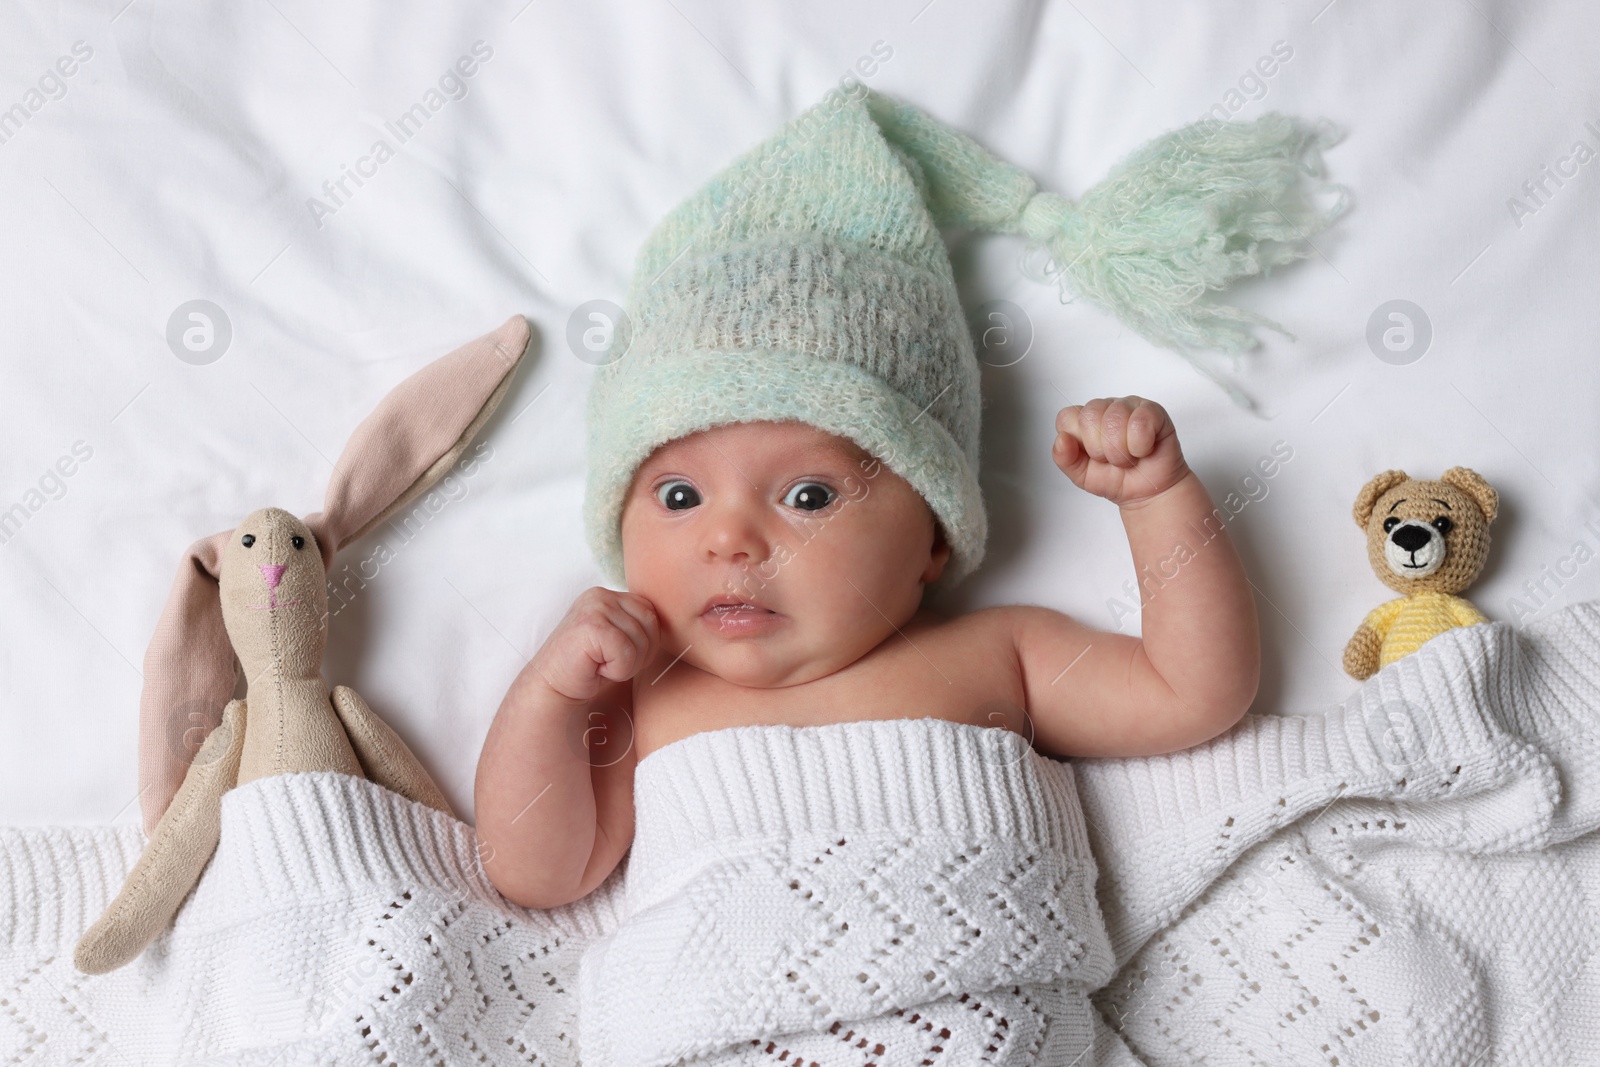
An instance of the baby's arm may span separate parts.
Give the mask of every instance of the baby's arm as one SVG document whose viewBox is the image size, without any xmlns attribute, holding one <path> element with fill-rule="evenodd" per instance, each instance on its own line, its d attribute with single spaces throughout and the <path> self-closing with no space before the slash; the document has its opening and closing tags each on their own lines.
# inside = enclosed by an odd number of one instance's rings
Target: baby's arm
<svg viewBox="0 0 1600 1067">
<path fill-rule="evenodd" d="M 1206 489 L 1183 459 L 1172 423 L 1159 404 L 1134 396 L 1065 408 L 1059 415 L 1055 461 L 1076 484 L 1119 505 L 1140 585 L 1142 637 L 1096 631 L 1048 608 L 1018 609 L 1011 614 L 1013 631 L 1038 748 L 1058 755 L 1131 756 L 1160 754 L 1191 747 L 1226 731 L 1246 713 L 1259 687 L 1259 633 L 1252 588 Z"/>
<path fill-rule="evenodd" d="M 475 786 L 477 829 L 485 873 L 505 898 L 525 908 L 553 908 L 581 898 L 605 880 L 628 849 L 633 835 L 632 783 L 636 754 L 632 744 L 630 678 L 654 651 L 659 632 L 653 608 L 642 597 L 596 587 L 583 593 L 536 655 L 513 682 L 486 737 L 477 770 Z"/>
</svg>

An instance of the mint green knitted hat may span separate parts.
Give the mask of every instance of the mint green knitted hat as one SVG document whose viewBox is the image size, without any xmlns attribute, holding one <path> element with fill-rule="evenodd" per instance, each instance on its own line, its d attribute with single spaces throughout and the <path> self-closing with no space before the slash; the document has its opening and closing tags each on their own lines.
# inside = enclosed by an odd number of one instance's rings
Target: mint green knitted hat
<svg viewBox="0 0 1600 1067">
<path fill-rule="evenodd" d="M 1206 291 L 1307 254 L 1289 243 L 1325 228 L 1345 205 L 1317 211 L 1289 196 L 1301 173 L 1321 175 L 1319 147 L 1330 139 L 1275 113 L 1247 123 L 1203 120 L 1145 144 L 1077 202 L 1039 188 L 1027 174 L 910 105 L 859 85 L 833 90 L 679 204 L 651 233 L 638 254 L 627 300 L 625 351 L 598 370 L 589 399 L 585 533 L 608 581 L 623 585 L 620 514 L 635 471 L 662 443 L 731 421 L 798 420 L 854 441 L 921 492 L 942 526 L 953 553 L 938 586 L 950 586 L 978 567 L 988 528 L 978 480 L 980 410 L 979 367 L 940 230 L 970 228 L 1025 236 L 1048 250 L 1063 291 L 1102 304 L 1151 341 L 1170 347 L 1243 348 L 1255 343 L 1251 325 L 1282 328 L 1257 314 L 1201 300 Z"/>
</svg>

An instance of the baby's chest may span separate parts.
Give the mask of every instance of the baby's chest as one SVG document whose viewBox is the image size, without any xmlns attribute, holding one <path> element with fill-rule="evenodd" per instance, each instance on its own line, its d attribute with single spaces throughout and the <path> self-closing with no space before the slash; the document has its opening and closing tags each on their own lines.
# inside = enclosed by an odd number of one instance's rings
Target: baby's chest
<svg viewBox="0 0 1600 1067">
<path fill-rule="evenodd" d="M 734 685 L 702 672 L 683 672 L 669 683 L 634 686 L 634 730 L 638 759 L 678 739 L 704 731 L 759 724 L 806 726 L 852 721 L 931 717 L 977 725 L 1004 727 L 1031 739 L 1024 710 L 1024 693 L 1014 656 L 984 642 L 966 643 L 923 636 L 914 639 L 896 638 L 900 648 L 893 647 L 818 681 L 771 689 L 755 689 Z"/>
</svg>

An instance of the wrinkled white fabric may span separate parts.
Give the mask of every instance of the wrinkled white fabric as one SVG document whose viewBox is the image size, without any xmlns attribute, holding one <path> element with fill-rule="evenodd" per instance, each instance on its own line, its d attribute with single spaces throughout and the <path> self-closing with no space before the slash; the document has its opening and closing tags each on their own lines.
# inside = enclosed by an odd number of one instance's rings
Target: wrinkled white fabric
<svg viewBox="0 0 1600 1067">
<path fill-rule="evenodd" d="M 1258 712 L 1295 715 L 1342 701 L 1357 685 L 1338 668 L 1339 651 L 1366 612 L 1392 595 L 1372 573 L 1349 510 L 1362 484 L 1387 467 L 1430 478 L 1459 463 L 1481 472 L 1506 498 L 1488 568 L 1467 594 L 1488 617 L 1515 623 L 1600 594 L 1600 378 L 1594 360 L 1593 238 L 1600 215 L 1598 150 L 1599 6 L 1582 0 L 1481 0 L 1460 4 L 989 0 L 813 5 L 629 0 L 174 4 L 66 0 L 0 5 L 6 68 L 0 112 L 28 100 L 30 117 L 0 127 L 0 578 L 0 825 L 100 825 L 134 816 L 140 663 L 185 547 L 262 506 L 315 511 L 342 442 L 387 389 L 449 348 L 522 312 L 533 322 L 535 345 L 476 455 L 417 510 L 348 546 L 335 561 L 326 678 L 355 688 L 422 758 L 455 810 L 471 822 L 476 757 L 515 673 L 599 572 L 582 535 L 584 404 L 609 303 L 622 304 L 641 242 L 675 204 L 846 76 L 913 102 L 1065 195 L 1079 196 L 1140 143 L 1205 113 L 1249 121 L 1273 110 L 1336 122 L 1348 136 L 1324 154 L 1330 177 L 1352 186 L 1355 206 L 1308 258 L 1237 294 L 1298 338 L 1264 332 L 1258 352 L 1201 357 L 1258 401 L 1259 417 L 1241 412 L 1215 384 L 1085 300 L 1062 305 L 1018 237 L 952 234 L 958 286 L 985 359 L 981 482 L 992 528 L 988 562 L 941 607 L 1045 604 L 1098 629 L 1139 633 L 1139 572 L 1114 506 L 1075 489 L 1049 459 L 1054 420 L 1062 406 L 1137 392 L 1166 406 L 1258 589 L 1264 668 Z M 189 302 L 203 298 L 222 310 L 209 347 Z M 1427 318 L 1389 318 L 1405 299 Z"/>
</svg>

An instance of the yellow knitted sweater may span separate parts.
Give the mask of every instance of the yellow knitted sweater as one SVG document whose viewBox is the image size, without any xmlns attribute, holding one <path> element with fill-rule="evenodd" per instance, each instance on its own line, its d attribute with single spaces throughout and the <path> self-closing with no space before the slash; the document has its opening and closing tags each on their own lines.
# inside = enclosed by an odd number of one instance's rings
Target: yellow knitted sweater
<svg viewBox="0 0 1600 1067">
<path fill-rule="evenodd" d="M 1414 651 L 1431 638 L 1454 627 L 1471 625 L 1488 621 L 1467 599 L 1445 593 L 1424 591 L 1391 600 L 1372 610 L 1363 622 L 1381 637 L 1380 668 Z"/>
</svg>

